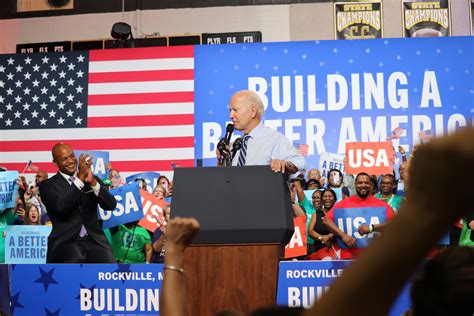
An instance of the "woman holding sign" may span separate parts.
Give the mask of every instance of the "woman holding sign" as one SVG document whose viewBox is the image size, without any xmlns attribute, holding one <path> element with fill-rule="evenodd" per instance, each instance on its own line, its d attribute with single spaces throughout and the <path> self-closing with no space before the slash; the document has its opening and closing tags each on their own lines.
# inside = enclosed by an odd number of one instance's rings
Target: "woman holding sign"
<svg viewBox="0 0 474 316">
<path fill-rule="evenodd" d="M 309 234 L 314 240 L 314 249 L 315 253 L 306 259 L 316 260 L 321 259 L 327 257 L 331 257 L 335 255 L 335 251 L 332 247 L 335 240 L 334 236 L 323 224 L 323 220 L 327 212 L 331 210 L 336 202 L 336 193 L 331 189 L 326 189 L 323 191 L 314 191 L 321 193 L 322 208 L 318 210 L 312 215 L 309 226 Z M 318 250 L 325 249 L 321 252 Z M 331 249 L 327 249 L 327 247 L 331 247 Z"/>
</svg>

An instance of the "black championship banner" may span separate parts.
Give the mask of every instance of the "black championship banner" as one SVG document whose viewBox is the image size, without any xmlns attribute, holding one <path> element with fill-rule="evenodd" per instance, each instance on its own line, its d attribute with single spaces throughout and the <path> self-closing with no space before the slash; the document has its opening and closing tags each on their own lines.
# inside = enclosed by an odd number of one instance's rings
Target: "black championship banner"
<svg viewBox="0 0 474 316">
<path fill-rule="evenodd" d="M 404 37 L 435 37 L 450 36 L 450 25 L 449 0 L 441 0 L 439 1 L 420 1 L 404 2 L 403 7 Z"/>
<path fill-rule="evenodd" d="M 375 38 L 379 38 L 383 37 L 382 8 L 381 2 L 372 2 L 368 3 L 364 2 L 350 3 L 335 3 L 334 7 L 335 15 L 335 39 L 354 39 Z"/>
</svg>

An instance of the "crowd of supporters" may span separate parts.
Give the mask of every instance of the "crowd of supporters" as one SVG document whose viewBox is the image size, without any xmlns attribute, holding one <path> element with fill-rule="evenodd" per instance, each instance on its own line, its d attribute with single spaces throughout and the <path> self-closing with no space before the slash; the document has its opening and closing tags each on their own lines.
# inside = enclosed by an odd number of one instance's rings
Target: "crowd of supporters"
<svg viewBox="0 0 474 316">
<path fill-rule="evenodd" d="M 341 206 L 353 206 L 348 199 L 355 199 L 356 205 L 368 206 L 375 205 L 387 207 L 387 221 L 396 215 L 404 201 L 406 174 L 406 165 L 409 163 L 405 157 L 405 152 L 400 148 L 403 159 L 398 169 L 399 173 L 397 178 L 394 173 L 377 176 L 364 174 L 356 176 L 342 173 L 339 169 L 331 169 L 327 174 L 327 178 L 321 176 L 320 169 L 310 169 L 306 175 L 300 174 L 289 182 L 294 216 L 304 216 L 306 220 L 307 255 L 299 258 L 316 260 L 325 258 L 340 259 L 352 259 L 357 251 L 356 241 L 335 225 L 333 211 Z M 153 233 L 133 222 L 103 230 L 112 247 L 115 258 L 120 263 L 163 263 L 165 251 L 166 224 L 169 220 L 171 210 L 168 202 L 163 210 L 165 220 L 163 225 Z M 25 176 L 20 176 L 16 208 L 6 210 L 0 214 L 0 262 L 4 262 L 5 225 L 51 225 L 47 211 L 41 200 L 38 184 L 48 178 L 48 173 L 38 170 L 35 177 L 35 182 L 27 183 Z M 462 219 L 452 225 L 449 236 L 449 245 L 467 245 L 474 246 L 474 234 L 470 234 L 474 227 L 474 214 Z M 169 199 L 172 194 L 172 182 L 165 176 L 160 176 L 155 184 L 152 193 L 158 200 Z M 118 170 L 109 168 L 108 178 L 102 181 L 111 189 L 126 185 Z M 384 225 L 359 225 L 358 232 L 362 235 L 381 231 Z M 146 190 L 147 185 L 144 179 L 136 178 L 139 188 Z M 367 183 L 367 197 L 364 192 L 364 179 Z M 338 242 L 348 247 L 346 249 L 340 249 Z M 356 204 L 363 200 L 364 204 Z"/>
<path fill-rule="evenodd" d="M 348 174 L 343 174 L 339 169 L 331 169 L 327 174 L 327 178 L 321 176 L 320 170 L 316 169 L 309 170 L 306 175 L 300 174 L 290 181 L 290 189 L 292 196 L 294 216 L 306 216 L 307 248 L 307 255 L 299 259 L 310 259 L 315 260 L 327 258 L 336 259 L 350 259 L 354 257 L 354 250 L 350 255 L 346 251 L 357 249 L 354 240 L 333 223 L 334 217 L 333 213 L 335 209 L 353 206 L 363 207 L 372 206 L 387 206 L 387 221 L 397 214 L 405 200 L 407 174 L 406 169 L 409 162 L 402 147 L 398 147 L 402 158 L 398 171 L 398 177 L 393 173 L 376 176 L 363 173 L 356 176 Z M 474 214 L 461 219 L 452 225 L 448 235 L 439 245 L 439 249 L 455 245 L 474 246 L 474 234 L 471 233 L 474 228 Z M 356 203 L 361 201 L 361 195 L 358 188 L 357 179 L 362 175 L 368 179 L 369 196 L 382 202 L 373 202 Z M 360 225 L 357 232 L 361 235 L 382 231 L 384 225 Z M 338 238 L 348 249 L 340 249 L 337 242 Z M 357 199 L 355 205 L 347 201 L 349 197 Z M 362 197 L 364 201 L 369 201 L 366 197 Z"/>
<path fill-rule="evenodd" d="M 169 220 L 170 212 L 170 208 L 169 203 L 164 202 L 165 205 L 163 209 L 164 217 L 164 224 L 153 233 L 138 225 L 137 221 L 121 225 L 103 230 L 112 248 L 115 257 L 118 263 L 160 263 L 164 261 L 165 247 L 166 224 Z M 42 181 L 48 179 L 48 174 L 40 169 L 35 176 L 35 182 L 27 183 L 26 179 L 22 174 L 17 181 L 19 186 L 16 201 L 16 206 L 10 209 L 0 211 L 0 263 L 5 263 L 5 238 L 7 233 L 5 228 L 9 225 L 39 225 L 52 226 L 47 210 L 41 199 L 41 195 L 38 188 L 38 184 Z M 170 198 L 172 194 L 172 183 L 167 177 L 162 175 L 158 179 L 152 193 L 157 200 L 164 200 Z M 112 189 L 125 185 L 125 182 L 117 169 L 109 169 L 109 173 L 108 179 L 102 179 L 107 188 Z M 137 178 L 136 183 L 142 190 L 146 190 L 146 184 L 144 179 Z"/>
</svg>

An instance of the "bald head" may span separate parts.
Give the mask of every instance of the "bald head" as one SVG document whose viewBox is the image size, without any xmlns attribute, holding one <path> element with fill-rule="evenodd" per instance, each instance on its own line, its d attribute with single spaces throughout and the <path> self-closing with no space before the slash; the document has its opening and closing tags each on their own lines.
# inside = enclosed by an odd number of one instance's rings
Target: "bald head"
<svg viewBox="0 0 474 316">
<path fill-rule="evenodd" d="M 38 171 L 35 176 L 35 182 L 37 186 L 40 182 L 41 182 L 47 179 L 48 179 L 48 173 L 42 170 L 38 170 Z"/>
<path fill-rule="evenodd" d="M 309 170 L 307 176 L 308 180 L 310 179 L 314 179 L 319 181 L 321 177 L 320 171 L 318 169 L 312 168 L 314 169 Z"/>
<path fill-rule="evenodd" d="M 53 162 L 58 168 L 61 172 L 68 175 L 72 175 L 76 172 L 77 166 L 77 160 L 73 151 L 69 145 L 62 143 L 57 143 L 52 149 Z"/>
</svg>

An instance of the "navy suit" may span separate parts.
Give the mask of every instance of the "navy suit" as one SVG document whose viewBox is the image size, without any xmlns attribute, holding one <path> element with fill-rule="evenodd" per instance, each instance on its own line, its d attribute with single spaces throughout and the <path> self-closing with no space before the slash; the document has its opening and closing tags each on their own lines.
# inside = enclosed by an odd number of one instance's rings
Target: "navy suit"
<svg viewBox="0 0 474 316">
<path fill-rule="evenodd" d="M 115 262 L 110 246 L 106 239 L 102 229 L 102 224 L 97 215 L 97 206 L 100 205 L 103 210 L 114 210 L 117 202 L 97 177 L 96 179 L 100 184 L 100 190 L 97 197 L 91 187 L 86 183 L 81 191 L 75 184 L 71 184 L 58 172 L 55 176 L 43 181 L 39 185 L 42 200 L 47 210 L 52 223 L 52 231 L 48 239 L 47 263 L 65 262 L 72 263 L 111 263 Z M 82 239 L 79 235 L 82 225 L 86 228 L 88 235 Z"/>
</svg>

